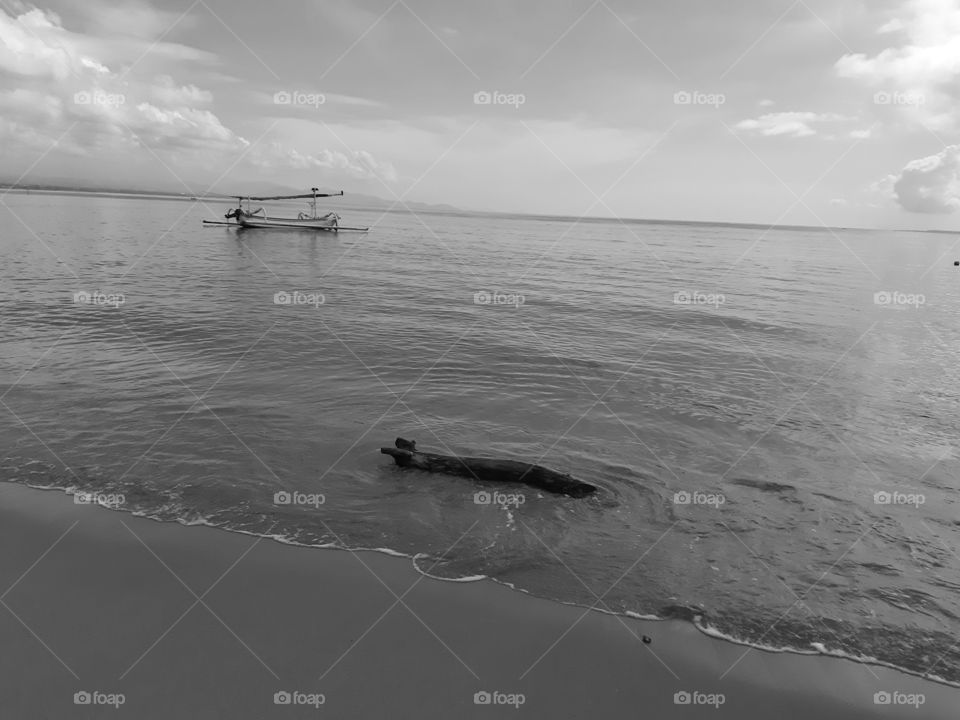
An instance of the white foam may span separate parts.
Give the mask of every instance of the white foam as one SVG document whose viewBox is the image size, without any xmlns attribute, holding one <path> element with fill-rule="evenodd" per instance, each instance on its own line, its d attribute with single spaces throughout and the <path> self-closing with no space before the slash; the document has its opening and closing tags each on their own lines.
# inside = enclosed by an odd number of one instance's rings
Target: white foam
<svg viewBox="0 0 960 720">
<path fill-rule="evenodd" d="M 712 626 L 694 622 L 695 627 L 708 636 L 735 644 L 751 647 L 765 652 L 780 653 L 788 653 L 804 655 L 817 655 L 842 659 L 862 664 L 882 666 L 903 673 L 953 687 L 960 687 L 960 683 L 951 681 L 931 673 L 920 673 L 871 656 L 860 655 L 841 650 L 829 649 L 823 643 L 817 642 L 810 643 L 810 649 L 799 648 L 790 646 L 772 646 L 746 641 L 723 632 Z"/>
<path fill-rule="evenodd" d="M 402 552 L 391 549 L 391 548 L 378 547 L 376 548 L 356 548 L 353 550 L 362 550 L 376 552 L 384 554 L 395 557 L 411 557 L 410 555 Z"/>
<path fill-rule="evenodd" d="M 489 580 L 515 591 L 531 595 L 526 589 L 517 587 L 512 583 L 483 575 L 474 575 L 457 578 L 434 576 L 420 569 L 416 560 L 430 557 L 423 553 L 409 554 L 389 548 L 346 548 L 334 543 L 307 543 L 296 541 L 282 534 L 256 532 L 217 525 L 205 516 L 196 515 L 192 518 L 176 518 L 175 522 L 187 526 L 204 526 L 219 530 L 273 540 L 286 545 L 353 552 L 377 552 L 393 557 L 411 558 L 414 569 L 423 576 L 437 581 L 462 583 Z M 827 656 L 859 663 L 876 665 L 953 687 L 960 687 L 960 683 L 947 680 L 937 675 L 919 673 L 873 657 L 857 655 L 841 650 L 831 650 L 821 643 L 810 643 L 810 649 L 791 647 L 777 647 L 749 642 L 728 634 L 702 621 L 702 615 L 698 615 L 693 624 L 702 633 L 716 639 L 769 652 Z M 616 612 L 608 609 L 589 606 L 578 603 L 552 599 L 559 604 L 590 609 L 607 615 L 624 616 L 643 621 L 665 621 L 658 616 L 641 614 L 633 611 Z M 104 508 L 116 510 L 159 522 L 171 522 L 170 518 L 163 518 L 143 512 L 121 507 Z M 59 490 L 71 495 L 75 493 L 77 487 L 44 486 L 12 481 L 39 490 Z"/>
<path fill-rule="evenodd" d="M 185 526 L 201 526 L 217 528 L 218 527 L 206 517 L 201 515 L 197 515 L 190 519 L 184 518 L 179 518 L 178 522 Z"/>
<path fill-rule="evenodd" d="M 441 577 L 430 575 L 430 574 L 418 569 L 421 574 L 429 578 L 436 580 L 448 582 L 459 583 L 475 582 L 490 579 L 487 575 L 477 575 L 452 578 Z"/>
</svg>

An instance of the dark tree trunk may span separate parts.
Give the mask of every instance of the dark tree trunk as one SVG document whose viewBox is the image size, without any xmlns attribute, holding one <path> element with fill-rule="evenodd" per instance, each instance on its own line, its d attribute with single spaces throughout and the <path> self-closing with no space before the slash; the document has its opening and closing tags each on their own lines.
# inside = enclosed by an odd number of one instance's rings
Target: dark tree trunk
<svg viewBox="0 0 960 720">
<path fill-rule="evenodd" d="M 442 455 L 417 451 L 414 442 L 398 438 L 394 448 L 382 447 L 381 453 L 391 455 L 398 466 L 415 468 L 426 471 L 466 477 L 488 482 L 520 483 L 549 492 L 577 498 L 584 497 L 595 492 L 597 487 L 578 480 L 567 474 L 563 474 L 538 465 L 512 460 Z"/>
</svg>

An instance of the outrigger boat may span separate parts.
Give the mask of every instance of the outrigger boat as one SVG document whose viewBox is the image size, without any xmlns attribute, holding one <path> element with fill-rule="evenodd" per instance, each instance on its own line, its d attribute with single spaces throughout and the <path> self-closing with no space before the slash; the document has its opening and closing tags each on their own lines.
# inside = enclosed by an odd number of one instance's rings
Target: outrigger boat
<svg viewBox="0 0 960 720">
<path fill-rule="evenodd" d="M 311 188 L 311 193 L 298 195 L 261 197 L 245 196 L 236 196 L 239 206 L 224 215 L 228 222 L 203 220 L 204 225 L 234 226 L 246 228 L 267 228 L 300 229 L 326 231 L 355 231 L 366 232 L 370 228 L 354 227 L 347 227 L 340 225 L 340 216 L 335 212 L 329 212 L 321 216 L 317 212 L 317 198 L 326 197 L 343 196 L 343 191 L 336 193 L 320 193 L 318 188 Z M 300 212 L 296 218 L 267 216 L 262 207 L 251 211 L 251 201 L 259 202 L 294 199 L 309 199 L 309 213 Z"/>
</svg>

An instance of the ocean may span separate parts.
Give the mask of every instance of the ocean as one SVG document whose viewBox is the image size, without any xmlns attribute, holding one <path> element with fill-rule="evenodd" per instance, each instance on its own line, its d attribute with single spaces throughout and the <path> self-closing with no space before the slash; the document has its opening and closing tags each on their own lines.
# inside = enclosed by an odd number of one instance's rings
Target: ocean
<svg viewBox="0 0 960 720">
<path fill-rule="evenodd" d="M 707 633 L 774 650 L 837 654 L 960 684 L 960 511 L 960 469 L 952 447 L 960 431 L 958 248 L 952 235 L 907 232 L 368 211 L 343 211 L 344 225 L 373 227 L 367 234 L 204 228 L 200 220 L 221 218 L 227 205 L 126 198 L 7 193 L 0 204 L 0 480 L 75 492 L 77 498 L 164 521 L 203 524 L 315 547 L 371 548 L 405 556 L 424 574 L 461 582 L 489 578 L 535 595 L 621 614 L 691 620 Z M 583 500 L 397 468 L 379 449 L 400 437 L 416 440 L 422 450 L 535 461 L 599 486 L 599 493 Z"/>
</svg>

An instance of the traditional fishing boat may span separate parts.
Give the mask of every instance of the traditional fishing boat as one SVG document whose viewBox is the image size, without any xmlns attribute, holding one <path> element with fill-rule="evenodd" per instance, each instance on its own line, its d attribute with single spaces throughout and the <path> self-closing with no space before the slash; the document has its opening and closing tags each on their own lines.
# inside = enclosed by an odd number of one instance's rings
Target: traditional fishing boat
<svg viewBox="0 0 960 720">
<path fill-rule="evenodd" d="M 318 188 L 311 188 L 311 194 L 261 197 L 249 196 L 236 196 L 239 205 L 225 214 L 226 222 L 203 220 L 205 225 L 223 225 L 247 228 L 265 228 L 298 229 L 326 231 L 368 231 L 370 228 L 358 227 L 348 227 L 340 225 L 340 216 L 335 212 L 329 212 L 323 215 L 318 215 L 317 206 L 317 198 L 343 196 L 343 191 L 336 193 L 320 193 Z M 308 199 L 309 212 L 300 212 L 297 217 L 280 217 L 267 215 L 262 207 L 251 211 L 251 202 Z"/>
</svg>

